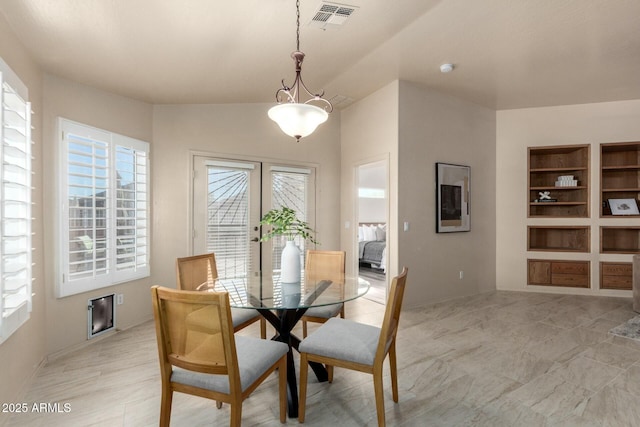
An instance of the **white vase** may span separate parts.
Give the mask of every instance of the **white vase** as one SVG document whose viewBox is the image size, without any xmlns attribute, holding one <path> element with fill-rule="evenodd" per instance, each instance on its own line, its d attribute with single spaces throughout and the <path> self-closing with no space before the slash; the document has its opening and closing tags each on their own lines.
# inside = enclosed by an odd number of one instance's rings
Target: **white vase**
<svg viewBox="0 0 640 427">
<path fill-rule="evenodd" d="M 300 249 L 296 246 L 294 241 L 288 240 L 282 251 L 281 258 L 281 275 L 280 279 L 282 283 L 300 283 L 301 279 L 301 272 Z"/>
<path fill-rule="evenodd" d="M 301 298 L 301 287 L 300 283 L 287 283 L 283 282 L 280 284 L 282 291 L 282 300 L 284 308 L 296 308 L 299 306 Z"/>
</svg>

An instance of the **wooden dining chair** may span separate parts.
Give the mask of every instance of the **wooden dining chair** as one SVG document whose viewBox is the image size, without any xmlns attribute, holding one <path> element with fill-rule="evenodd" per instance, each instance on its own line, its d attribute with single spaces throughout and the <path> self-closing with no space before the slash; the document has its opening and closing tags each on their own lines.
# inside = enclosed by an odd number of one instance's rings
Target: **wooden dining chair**
<svg viewBox="0 0 640 427">
<path fill-rule="evenodd" d="M 309 281 L 324 280 L 330 280 L 339 283 L 344 283 L 345 267 L 345 251 L 307 250 L 305 264 L 305 280 Z M 345 317 L 344 303 L 338 303 L 324 306 L 312 307 L 307 310 L 301 319 L 303 331 L 303 337 L 307 337 L 307 322 L 324 323 L 329 319 L 339 314 L 341 318 Z"/>
<path fill-rule="evenodd" d="M 176 265 L 177 283 L 178 289 L 183 290 L 202 291 L 213 290 L 215 281 L 218 277 L 216 262 L 214 253 L 210 253 L 194 256 L 177 258 Z M 260 332 L 261 338 L 266 339 L 266 321 L 256 310 L 237 308 L 231 308 L 234 330 L 236 332 L 256 322 L 260 321 Z"/>
<path fill-rule="evenodd" d="M 280 421 L 285 423 L 287 402 L 286 379 L 288 346 L 280 342 L 244 336 L 234 336 L 228 293 L 185 291 L 155 286 L 151 288 L 162 383 L 160 426 L 169 426 L 174 391 L 198 396 L 230 404 L 230 426 L 241 426 L 242 402 L 273 372 L 278 369 L 279 383 L 279 399 Z M 193 316 L 198 316 L 197 328 L 191 328 Z"/>
<path fill-rule="evenodd" d="M 385 426 L 385 414 L 382 376 L 384 359 L 389 355 L 390 372 L 392 387 L 392 395 L 394 402 L 398 402 L 398 394 L 396 356 L 396 337 L 408 269 L 404 267 L 402 273 L 393 279 L 381 328 L 359 323 L 346 319 L 332 318 L 299 344 L 300 358 L 300 372 L 299 422 L 304 422 L 309 362 L 317 362 L 327 365 L 328 379 L 332 383 L 334 366 L 372 374 L 373 377 L 378 426 Z"/>
</svg>

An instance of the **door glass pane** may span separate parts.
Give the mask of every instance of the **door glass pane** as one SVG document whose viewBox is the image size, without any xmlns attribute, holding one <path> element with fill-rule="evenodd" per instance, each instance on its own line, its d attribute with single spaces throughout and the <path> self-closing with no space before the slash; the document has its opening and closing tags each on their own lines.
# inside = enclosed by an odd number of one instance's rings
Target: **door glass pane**
<svg viewBox="0 0 640 427">
<path fill-rule="evenodd" d="M 309 175 L 308 173 L 287 172 L 271 170 L 272 196 L 272 208 L 278 209 L 284 206 L 294 210 L 298 219 L 308 222 L 308 197 Z M 286 243 L 285 239 L 277 239 L 272 239 L 273 250 L 272 261 L 272 267 L 275 272 L 280 270 L 282 248 Z M 300 248 L 301 256 L 301 265 L 304 265 L 305 241 L 299 237 L 295 237 L 295 243 Z"/>
<path fill-rule="evenodd" d="M 218 166 L 207 166 L 207 212 L 206 251 L 215 253 L 217 270 L 220 278 L 245 278 L 251 270 L 251 266 L 249 226 L 249 180 L 250 170 L 241 170 Z"/>
</svg>

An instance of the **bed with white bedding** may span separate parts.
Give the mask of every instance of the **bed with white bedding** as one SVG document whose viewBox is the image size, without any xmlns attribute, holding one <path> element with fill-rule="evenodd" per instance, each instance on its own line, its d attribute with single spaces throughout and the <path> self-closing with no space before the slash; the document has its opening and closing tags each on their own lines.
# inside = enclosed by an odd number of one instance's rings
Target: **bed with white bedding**
<svg viewBox="0 0 640 427">
<path fill-rule="evenodd" d="M 358 231 L 359 243 L 359 262 L 372 265 L 372 267 L 386 271 L 386 224 L 382 223 L 360 223 Z"/>
</svg>

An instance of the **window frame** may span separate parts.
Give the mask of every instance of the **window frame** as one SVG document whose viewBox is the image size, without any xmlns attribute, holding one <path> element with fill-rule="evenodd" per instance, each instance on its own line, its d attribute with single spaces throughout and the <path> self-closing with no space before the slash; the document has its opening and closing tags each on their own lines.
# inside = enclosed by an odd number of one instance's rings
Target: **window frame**
<svg viewBox="0 0 640 427">
<path fill-rule="evenodd" d="M 59 278 L 57 288 L 57 296 L 61 298 L 143 278 L 150 276 L 150 148 L 149 143 L 60 117 L 58 121 L 59 140 L 58 155 L 59 198 L 57 206 L 59 207 L 58 234 L 59 262 L 58 260 Z M 96 268 L 88 270 L 92 276 L 72 279 L 70 272 L 70 227 L 69 184 L 68 157 L 70 141 L 68 136 L 105 144 L 107 166 L 106 209 L 107 214 L 106 223 L 106 273 L 96 275 Z M 135 231 L 142 230 L 141 236 L 136 235 L 136 242 L 144 242 L 134 246 L 133 256 L 135 260 L 132 267 L 121 270 L 117 269 L 118 247 L 118 194 L 122 189 L 117 188 L 118 162 L 117 154 L 122 147 L 133 150 L 136 160 L 140 154 L 144 159 L 144 173 L 135 173 L 144 182 L 135 181 L 136 185 L 143 187 L 140 191 L 136 190 L 136 197 L 141 195 L 142 199 L 135 198 L 135 211 L 142 211 L 144 215 L 141 220 L 146 226 L 137 227 L 139 217 L 135 216 L 136 224 Z M 143 258 L 143 262 L 138 265 L 137 258 Z M 91 218 L 96 219 L 94 206 L 94 214 Z M 98 239 L 94 235 L 94 242 Z M 137 207 L 144 206 L 143 210 Z M 95 171 L 92 177 L 96 177 Z"/>
</svg>

